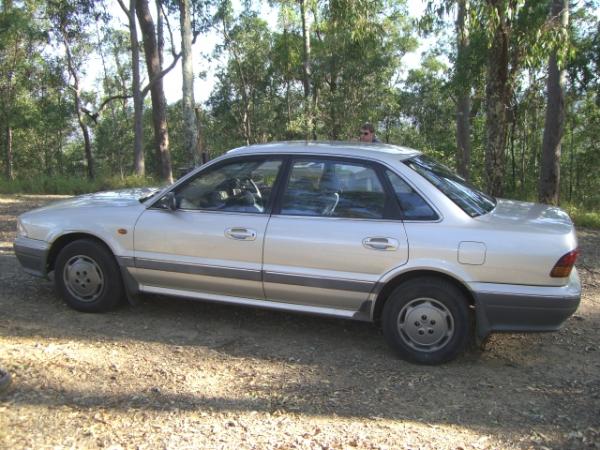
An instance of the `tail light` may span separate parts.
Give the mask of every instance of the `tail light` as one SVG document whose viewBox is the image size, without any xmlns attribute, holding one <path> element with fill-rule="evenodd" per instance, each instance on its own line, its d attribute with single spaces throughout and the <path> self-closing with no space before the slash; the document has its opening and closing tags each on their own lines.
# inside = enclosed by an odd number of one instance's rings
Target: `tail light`
<svg viewBox="0 0 600 450">
<path fill-rule="evenodd" d="M 557 262 L 550 273 L 550 277 L 557 278 L 564 278 L 569 276 L 574 265 L 580 253 L 579 249 L 576 249 L 562 256 Z"/>
</svg>

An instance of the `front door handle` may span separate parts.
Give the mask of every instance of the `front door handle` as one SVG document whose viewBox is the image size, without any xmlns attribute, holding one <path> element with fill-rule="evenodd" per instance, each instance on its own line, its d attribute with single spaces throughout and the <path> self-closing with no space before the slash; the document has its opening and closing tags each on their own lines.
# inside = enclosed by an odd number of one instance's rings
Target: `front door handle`
<svg viewBox="0 0 600 450">
<path fill-rule="evenodd" d="M 364 239 L 362 243 L 364 247 L 374 250 L 387 251 L 394 251 L 398 249 L 399 244 L 398 240 L 392 238 L 378 237 L 370 237 Z"/>
<path fill-rule="evenodd" d="M 241 227 L 232 227 L 234 228 L 229 228 L 225 230 L 225 236 L 231 239 L 249 241 L 254 241 L 257 235 L 256 231 L 249 229 Z"/>
</svg>

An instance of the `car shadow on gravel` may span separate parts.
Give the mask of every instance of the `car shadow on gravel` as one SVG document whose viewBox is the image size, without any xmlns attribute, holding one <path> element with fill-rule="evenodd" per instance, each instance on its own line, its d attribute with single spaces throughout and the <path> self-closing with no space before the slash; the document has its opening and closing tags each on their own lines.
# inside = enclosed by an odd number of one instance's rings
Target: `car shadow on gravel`
<svg viewBox="0 0 600 450">
<path fill-rule="evenodd" d="M 66 406 L 65 418 L 74 408 L 93 413 L 100 410 L 128 411 L 207 412 L 215 416 L 255 411 L 277 415 L 346 418 L 367 424 L 387 420 L 430 425 L 443 424 L 503 437 L 515 447 L 587 448 L 600 441 L 600 274 L 600 233 L 591 229 L 581 232 L 584 297 L 580 309 L 558 333 L 494 335 L 483 352 L 473 349 L 452 363 L 437 367 L 418 366 L 399 360 L 386 345 L 377 327 L 364 323 L 160 297 L 147 297 L 136 308 L 126 305 L 108 314 L 84 314 L 71 310 L 57 297 L 51 282 L 29 276 L 19 267 L 10 245 L 0 246 L 0 365 L 13 373 L 13 388 L 0 396 L 0 405 L 15 409 L 15 415 L 33 405 L 51 416 Z M 0 236 L 5 244 L 14 240 L 14 224 L 0 220 Z"/>
<path fill-rule="evenodd" d="M 487 351 L 471 350 L 454 362 L 438 367 L 417 366 L 400 360 L 386 346 L 379 330 L 371 324 L 206 303 L 149 296 L 137 307 L 124 306 L 108 314 L 83 314 L 67 308 L 57 297 L 50 282 L 31 278 L 14 268 L 14 255 L 0 255 L 0 262 L 6 282 L 0 290 L 0 332 L 4 337 L 25 338 L 42 343 L 61 341 L 95 344 L 152 345 L 158 359 L 157 370 L 176 364 L 186 355 L 195 360 L 188 372 L 204 371 L 203 362 L 218 360 L 241 368 L 237 371 L 225 366 L 231 384 L 227 394 L 179 392 L 170 380 L 122 393 L 107 379 L 87 390 L 66 387 L 47 379 L 44 391 L 52 395 L 41 395 L 35 386 L 28 386 L 25 373 L 19 377 L 23 382 L 7 400 L 11 403 L 119 409 L 135 408 L 165 410 L 255 411 L 315 415 L 334 415 L 360 419 L 387 419 L 458 425 L 486 429 L 490 432 L 523 427 L 523 422 L 568 429 L 573 426 L 572 418 L 577 416 L 578 426 L 598 425 L 599 367 L 598 352 L 586 354 L 581 345 L 582 326 L 591 328 L 600 321 L 597 314 L 586 316 L 585 320 L 572 319 L 561 332 L 549 335 L 499 335 L 491 339 Z M 264 379 L 256 383 L 257 372 Z"/>
</svg>

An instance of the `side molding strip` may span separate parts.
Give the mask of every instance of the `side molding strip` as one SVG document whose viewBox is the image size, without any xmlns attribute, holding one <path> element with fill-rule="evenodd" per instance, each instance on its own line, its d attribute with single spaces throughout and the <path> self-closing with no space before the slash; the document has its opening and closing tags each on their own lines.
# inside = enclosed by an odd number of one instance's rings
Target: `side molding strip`
<svg viewBox="0 0 600 450">
<path fill-rule="evenodd" d="M 135 258 L 135 267 L 143 269 L 166 271 L 173 272 L 190 274 L 247 280 L 254 281 L 261 281 L 262 279 L 260 271 L 248 269 L 249 270 L 212 266 L 205 266 L 167 262 Z"/>
<path fill-rule="evenodd" d="M 350 291 L 370 293 L 373 287 L 374 283 L 368 282 L 339 279 L 330 279 L 292 275 L 269 272 L 264 272 L 263 281 L 265 282 L 312 287 L 318 288 Z"/>
</svg>

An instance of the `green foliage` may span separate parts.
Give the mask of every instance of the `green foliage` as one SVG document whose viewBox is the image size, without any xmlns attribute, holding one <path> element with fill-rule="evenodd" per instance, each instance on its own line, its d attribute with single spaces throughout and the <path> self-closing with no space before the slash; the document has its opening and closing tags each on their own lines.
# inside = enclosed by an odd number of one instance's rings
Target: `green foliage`
<svg viewBox="0 0 600 450">
<path fill-rule="evenodd" d="M 318 139 L 356 140 L 358 128 L 365 120 L 374 123 L 380 140 L 421 149 L 454 168 L 456 147 L 456 94 L 467 92 L 471 94 L 471 182 L 483 186 L 486 139 L 485 83 L 490 33 L 499 18 L 488 2 L 468 1 L 468 45 L 459 60 L 455 49 L 455 0 L 429 1 L 431 14 L 420 22 L 436 35 L 436 45 L 425 54 L 420 68 L 403 72 L 403 56 L 418 45 L 416 25 L 407 17 L 405 0 L 348 0 L 308 1 L 311 49 L 310 101 L 304 99 L 303 40 L 299 2 L 290 0 L 270 1 L 280 12 L 277 27 L 273 30 L 261 14 L 259 2 L 243 1 L 241 13 L 229 0 L 214 2 L 193 0 L 195 31 L 206 30 L 210 10 L 218 10 L 212 21 L 224 40 L 212 56 L 223 62 L 217 69 L 217 82 L 201 112 L 202 134 L 212 157 L 247 143 L 303 139 L 314 130 Z M 133 170 L 133 108 L 131 98 L 118 98 L 99 109 L 105 99 L 131 91 L 131 61 L 128 32 L 115 21 L 105 20 L 118 14 L 91 0 L 32 2 L 12 2 L 11 10 L 0 9 L 0 170 L 8 168 L 4 157 L 7 125 L 12 129 L 15 182 L 1 182 L 0 189 L 5 192 L 74 193 L 153 183 L 129 178 Z M 548 1 L 522 0 L 501 3 L 510 16 L 511 88 L 509 131 L 506 153 L 506 196 L 535 201 L 546 104 L 546 64 L 549 51 L 566 41 L 572 43 L 563 57 L 568 70 L 567 119 L 561 163 L 561 197 L 579 223 L 593 222 L 600 207 L 600 151 L 597 137 L 600 133 L 600 25 L 593 8 L 574 3 L 568 36 L 561 35 L 548 19 Z M 91 134 L 98 181 L 91 183 L 77 179 L 85 176 L 86 161 L 73 98 L 72 84 L 57 31 L 62 25 L 71 43 L 77 69 L 83 74 L 89 68 L 91 52 L 99 56 L 98 89 L 80 92 L 88 113 L 83 119 Z M 174 174 L 192 164 L 184 150 L 180 103 L 168 106 L 171 157 Z M 159 172 L 154 150 L 150 100 L 146 98 L 143 122 L 146 173 Z M 172 24 L 177 20 L 177 2 L 164 2 Z"/>
</svg>

